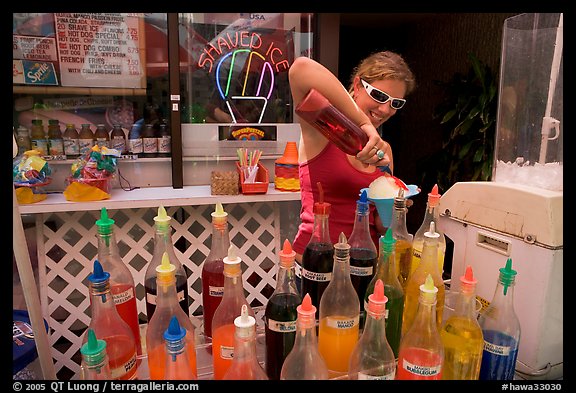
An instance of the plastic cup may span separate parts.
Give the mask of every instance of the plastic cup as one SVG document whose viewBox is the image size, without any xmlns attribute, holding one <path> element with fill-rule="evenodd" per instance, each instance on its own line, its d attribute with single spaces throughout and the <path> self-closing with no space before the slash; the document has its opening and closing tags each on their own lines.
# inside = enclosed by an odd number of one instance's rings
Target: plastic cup
<svg viewBox="0 0 576 393">
<path fill-rule="evenodd" d="M 393 211 L 394 198 L 372 198 L 368 197 L 367 199 L 373 203 L 376 207 L 381 220 L 384 227 L 389 228 L 391 224 L 391 222 Z M 420 191 L 417 185 L 407 185 L 408 189 L 405 193 L 405 198 L 408 198 L 418 194 Z M 369 188 L 364 188 L 360 190 L 360 194 L 365 190 L 368 195 Z"/>
<path fill-rule="evenodd" d="M 442 316 L 442 322 L 445 323 L 448 318 L 454 314 L 455 310 L 456 302 L 459 292 L 455 291 L 446 291 L 445 295 L 443 315 Z M 482 308 L 482 304 L 478 298 L 476 298 L 475 316 L 477 319 Z"/>
</svg>

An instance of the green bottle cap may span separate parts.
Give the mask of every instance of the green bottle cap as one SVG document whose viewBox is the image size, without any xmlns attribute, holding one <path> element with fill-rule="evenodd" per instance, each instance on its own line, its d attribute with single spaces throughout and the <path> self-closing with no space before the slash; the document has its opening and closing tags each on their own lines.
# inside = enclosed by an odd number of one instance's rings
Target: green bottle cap
<svg viewBox="0 0 576 393">
<path fill-rule="evenodd" d="M 101 215 L 100 219 L 96 221 L 96 224 L 98 228 L 98 233 L 100 234 L 107 235 L 112 233 L 112 226 L 114 225 L 115 221 L 112 219 L 108 217 L 107 209 L 104 206 L 101 210 Z"/>
<path fill-rule="evenodd" d="M 86 343 L 82 345 L 80 351 L 82 355 L 93 358 L 99 355 L 104 356 L 106 348 L 106 340 L 97 339 L 95 333 L 93 329 L 88 329 L 87 336 L 88 338 Z"/>
<path fill-rule="evenodd" d="M 380 241 L 382 246 L 383 251 L 387 252 L 391 252 L 394 251 L 396 241 L 397 240 L 393 238 L 393 233 L 392 228 L 388 228 L 385 234 L 385 235 L 380 237 Z"/>
<path fill-rule="evenodd" d="M 499 278 L 504 287 L 504 295 L 506 295 L 508 287 L 514 283 L 515 277 L 517 273 L 516 271 L 512 269 L 512 262 L 511 258 L 508 258 L 505 267 L 499 269 L 500 273 L 500 274 Z"/>
</svg>

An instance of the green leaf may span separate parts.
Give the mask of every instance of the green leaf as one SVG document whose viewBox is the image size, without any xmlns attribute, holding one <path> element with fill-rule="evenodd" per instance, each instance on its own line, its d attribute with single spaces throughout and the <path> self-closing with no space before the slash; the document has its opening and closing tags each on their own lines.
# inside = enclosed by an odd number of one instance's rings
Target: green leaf
<svg viewBox="0 0 576 393">
<path fill-rule="evenodd" d="M 473 140 L 465 144 L 461 149 L 458 155 L 459 160 L 460 159 L 463 159 L 468 153 L 472 145 L 475 141 Z"/>
<path fill-rule="evenodd" d="M 469 132 L 468 131 L 474 123 L 474 119 L 468 118 L 462 122 L 460 127 L 459 130 L 459 134 L 461 135 L 465 135 Z"/>
<path fill-rule="evenodd" d="M 451 119 L 453 118 L 453 117 L 456 113 L 456 109 L 451 109 L 453 110 L 448 111 L 444 116 L 440 123 L 441 124 L 443 124 L 447 122 Z"/>
<path fill-rule="evenodd" d="M 484 154 L 484 146 L 482 145 L 480 145 L 476 151 L 473 158 L 473 162 L 481 162 L 483 158 Z"/>
</svg>

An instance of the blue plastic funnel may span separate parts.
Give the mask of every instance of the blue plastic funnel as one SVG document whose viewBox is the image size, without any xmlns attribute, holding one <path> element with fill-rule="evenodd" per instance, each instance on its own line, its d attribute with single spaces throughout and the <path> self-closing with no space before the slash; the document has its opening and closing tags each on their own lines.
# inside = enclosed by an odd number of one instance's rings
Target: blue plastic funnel
<svg viewBox="0 0 576 393">
<path fill-rule="evenodd" d="M 384 227 L 389 228 L 391 224 L 392 215 L 393 211 L 394 198 L 374 198 L 368 197 L 367 199 L 375 205 Z M 404 195 L 406 199 L 413 196 L 419 194 L 420 190 L 417 185 L 407 185 L 408 189 Z M 369 195 L 368 192 L 369 188 L 363 188 L 359 191 L 361 196 L 362 191 L 366 191 L 367 195 Z"/>
</svg>

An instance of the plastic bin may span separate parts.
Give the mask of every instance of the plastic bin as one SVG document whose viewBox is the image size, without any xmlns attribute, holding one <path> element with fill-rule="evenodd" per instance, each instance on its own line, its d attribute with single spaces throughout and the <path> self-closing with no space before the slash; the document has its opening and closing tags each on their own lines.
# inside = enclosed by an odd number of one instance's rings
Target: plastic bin
<svg viewBox="0 0 576 393">
<path fill-rule="evenodd" d="M 269 185 L 269 175 L 268 171 L 265 166 L 258 162 L 258 169 L 254 183 L 245 183 L 245 178 L 244 173 L 241 168 L 239 162 L 236 163 L 237 170 L 240 176 L 241 192 L 244 194 L 263 194 L 267 193 Z"/>
</svg>

